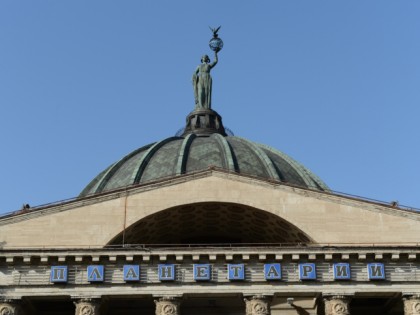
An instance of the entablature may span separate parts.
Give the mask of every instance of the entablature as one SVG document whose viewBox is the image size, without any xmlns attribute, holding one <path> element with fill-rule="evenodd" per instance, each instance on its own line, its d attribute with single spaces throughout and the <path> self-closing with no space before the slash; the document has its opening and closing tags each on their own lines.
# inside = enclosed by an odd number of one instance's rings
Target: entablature
<svg viewBox="0 0 420 315">
<path fill-rule="evenodd" d="M 289 260 L 294 261 L 304 260 L 313 261 L 348 260 L 359 261 L 374 260 L 379 261 L 383 260 L 396 261 L 417 261 L 420 256 L 420 246 L 395 247 L 391 246 L 367 246 L 353 247 L 334 245 L 327 246 L 277 247 L 262 246 L 254 247 L 236 246 L 232 245 L 228 247 L 217 245 L 207 247 L 189 246 L 172 246 L 165 248 L 161 246 L 153 248 L 142 245 L 117 248 L 97 248 L 55 249 L 38 248 L 13 250 L 0 250 L 0 264 L 7 264 L 11 265 L 22 262 L 28 264 L 32 264 L 56 262 L 62 263 L 67 262 L 94 262 L 140 261 L 144 262 L 157 261 L 165 262 L 170 260 L 180 263 L 184 261 L 227 261 L 240 260 L 245 262 L 251 260 L 263 262 L 268 260 L 273 261 Z"/>
</svg>

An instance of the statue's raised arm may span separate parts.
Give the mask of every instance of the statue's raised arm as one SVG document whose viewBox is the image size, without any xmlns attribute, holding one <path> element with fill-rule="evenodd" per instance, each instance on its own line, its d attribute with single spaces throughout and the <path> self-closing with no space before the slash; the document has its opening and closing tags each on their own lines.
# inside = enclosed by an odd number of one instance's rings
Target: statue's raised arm
<svg viewBox="0 0 420 315">
<path fill-rule="evenodd" d="M 218 55 L 216 50 L 214 56 L 214 60 L 211 64 L 210 62 L 210 67 L 213 68 L 218 62 Z"/>
</svg>

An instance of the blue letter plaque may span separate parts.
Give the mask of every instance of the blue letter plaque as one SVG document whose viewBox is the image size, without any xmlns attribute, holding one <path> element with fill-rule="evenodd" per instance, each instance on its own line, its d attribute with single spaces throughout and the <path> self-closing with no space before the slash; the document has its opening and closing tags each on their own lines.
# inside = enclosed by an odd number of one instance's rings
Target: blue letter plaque
<svg viewBox="0 0 420 315">
<path fill-rule="evenodd" d="M 347 280 L 351 279 L 350 264 L 348 263 L 334 263 L 333 265 L 333 269 L 334 279 L 337 280 Z"/>
<path fill-rule="evenodd" d="M 302 263 L 304 264 L 299 264 L 299 276 L 300 280 L 316 280 L 316 267 L 314 263 Z"/>
<path fill-rule="evenodd" d="M 194 280 L 199 281 L 211 280 L 211 268 L 210 264 L 194 264 Z"/>
<path fill-rule="evenodd" d="M 124 265 L 123 267 L 124 281 L 128 282 L 129 281 L 139 281 L 140 279 L 140 266 L 138 265 Z"/>
<path fill-rule="evenodd" d="M 87 268 L 87 273 L 88 281 L 91 282 L 103 282 L 104 280 L 104 266 L 102 265 L 89 265 Z"/>
<path fill-rule="evenodd" d="M 266 280 L 280 280 L 281 278 L 281 264 L 279 263 L 272 263 L 270 264 L 265 264 L 264 267 L 264 275 Z"/>
<path fill-rule="evenodd" d="M 159 264 L 158 267 L 158 275 L 159 281 L 171 281 L 175 280 L 175 265 L 173 264 Z"/>
<path fill-rule="evenodd" d="M 52 266 L 51 269 L 50 278 L 50 282 L 55 283 L 66 283 L 68 278 L 68 267 L 66 266 Z"/>
<path fill-rule="evenodd" d="M 228 279 L 231 280 L 244 280 L 245 278 L 245 269 L 244 264 L 228 264 Z"/>
<path fill-rule="evenodd" d="M 367 267 L 368 271 L 368 276 L 369 280 L 384 280 L 385 278 L 385 273 L 384 264 L 382 263 L 369 263 Z"/>
</svg>

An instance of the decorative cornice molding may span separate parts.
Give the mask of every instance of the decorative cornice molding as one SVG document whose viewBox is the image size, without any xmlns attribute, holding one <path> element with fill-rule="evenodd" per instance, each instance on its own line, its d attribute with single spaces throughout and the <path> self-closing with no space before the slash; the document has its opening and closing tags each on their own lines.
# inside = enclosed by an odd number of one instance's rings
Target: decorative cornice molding
<svg viewBox="0 0 420 315">
<path fill-rule="evenodd" d="M 296 193 L 302 196 L 311 197 L 322 200 L 327 200 L 341 204 L 358 207 L 371 211 L 385 213 L 392 215 L 407 217 L 420 221 L 420 212 L 406 209 L 393 208 L 392 206 L 355 197 L 337 194 L 332 192 L 319 191 L 275 181 L 246 175 L 233 172 L 222 169 L 211 168 L 177 176 L 154 181 L 143 184 L 135 185 L 120 189 L 103 193 L 96 194 L 82 198 L 76 198 L 65 201 L 52 203 L 49 205 L 32 208 L 32 211 L 26 212 L 18 210 L 9 214 L 0 217 L 0 226 L 15 223 L 50 214 L 70 210 L 79 207 L 86 206 L 135 194 L 164 187 L 171 186 L 193 180 L 205 178 L 213 176 L 221 178 L 226 178 L 241 182 L 252 183 L 257 185 L 282 189 Z"/>
</svg>

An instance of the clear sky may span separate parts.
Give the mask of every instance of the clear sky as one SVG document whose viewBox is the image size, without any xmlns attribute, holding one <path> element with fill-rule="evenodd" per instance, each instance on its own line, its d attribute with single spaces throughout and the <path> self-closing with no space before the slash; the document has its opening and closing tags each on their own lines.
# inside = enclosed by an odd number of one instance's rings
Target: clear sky
<svg viewBox="0 0 420 315">
<path fill-rule="evenodd" d="M 213 70 L 213 108 L 222 114 L 225 123 L 236 135 L 277 148 L 305 165 L 325 181 L 333 190 L 386 201 L 396 200 L 405 205 L 420 208 L 420 0 L 370 0 L 339 1 L 335 0 L 209 1 L 113 1 L 1 0 L 0 8 L 0 213 L 18 210 L 24 202 L 34 206 L 77 196 L 93 177 L 106 167 L 138 147 L 173 135 L 184 125 L 185 117 L 194 107 L 191 76 L 202 55 L 211 53 L 208 44 L 211 34 L 208 26 L 223 25 L 219 33 L 225 44 L 219 55 L 219 64 Z"/>
</svg>

